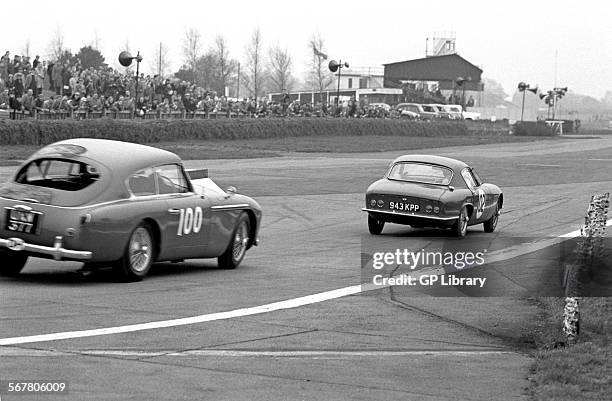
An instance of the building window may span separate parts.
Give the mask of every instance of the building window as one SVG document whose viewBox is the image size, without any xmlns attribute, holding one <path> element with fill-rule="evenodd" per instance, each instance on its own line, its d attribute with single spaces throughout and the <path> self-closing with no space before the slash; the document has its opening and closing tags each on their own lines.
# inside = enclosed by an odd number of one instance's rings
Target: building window
<svg viewBox="0 0 612 401">
<path fill-rule="evenodd" d="M 348 89 L 351 89 L 352 87 L 352 80 L 353 82 L 352 78 L 348 78 Z"/>
</svg>

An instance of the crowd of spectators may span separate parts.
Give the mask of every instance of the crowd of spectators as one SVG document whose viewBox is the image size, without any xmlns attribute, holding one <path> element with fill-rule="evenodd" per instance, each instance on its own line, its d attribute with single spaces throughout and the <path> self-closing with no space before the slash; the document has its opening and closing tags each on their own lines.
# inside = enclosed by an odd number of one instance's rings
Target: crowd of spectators
<svg viewBox="0 0 612 401">
<path fill-rule="evenodd" d="M 111 67 L 84 68 L 78 58 L 63 62 L 43 61 L 38 55 L 32 60 L 29 56 L 12 55 L 7 51 L 0 59 L 0 109 L 15 112 L 28 116 L 43 114 L 71 114 L 75 112 L 106 113 L 124 112 L 136 117 L 144 117 L 151 114 L 160 115 L 176 112 L 188 114 L 201 113 L 214 113 L 244 115 L 252 117 L 285 116 L 333 116 L 356 117 L 394 117 L 394 111 L 379 107 L 372 107 L 352 99 L 340 101 L 339 105 L 318 102 L 314 104 L 293 99 L 287 95 L 282 101 L 272 101 L 267 98 L 228 98 L 180 79 L 140 74 L 138 81 L 138 98 L 136 98 L 136 81 L 134 73 L 121 72 Z"/>
</svg>

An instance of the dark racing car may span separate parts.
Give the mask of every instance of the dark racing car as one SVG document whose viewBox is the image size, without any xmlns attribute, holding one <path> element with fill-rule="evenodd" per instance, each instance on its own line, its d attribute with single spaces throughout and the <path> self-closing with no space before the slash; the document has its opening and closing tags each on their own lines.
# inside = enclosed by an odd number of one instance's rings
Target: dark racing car
<svg viewBox="0 0 612 401">
<path fill-rule="evenodd" d="M 500 212 L 503 206 L 503 194 L 498 186 L 488 183 L 484 183 L 472 168 L 463 162 L 445 157 L 426 155 L 405 155 L 394 160 L 383 178 L 370 185 L 366 193 L 366 207 L 361 210 L 368 212 L 368 227 L 371 234 L 377 235 L 381 233 L 386 222 L 412 226 L 416 228 L 431 227 L 450 228 L 455 235 L 461 237 L 465 236 L 469 225 L 483 224 L 485 232 L 493 232 L 496 228 Z"/>
</svg>

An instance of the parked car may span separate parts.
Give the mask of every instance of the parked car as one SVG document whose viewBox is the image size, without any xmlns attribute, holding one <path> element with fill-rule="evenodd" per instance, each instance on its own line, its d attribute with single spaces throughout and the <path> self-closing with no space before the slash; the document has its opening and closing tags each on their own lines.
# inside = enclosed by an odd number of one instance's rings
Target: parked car
<svg viewBox="0 0 612 401">
<path fill-rule="evenodd" d="M 170 152 L 147 146 L 124 142 L 96 139 L 71 139 L 48 145 L 35 153 L 21 165 L 12 179 L 0 189 L 0 273 L 14 275 L 21 271 L 29 256 L 84 262 L 89 267 L 111 265 L 122 279 L 129 281 L 139 280 L 146 276 L 154 261 L 181 261 L 188 258 L 218 258 L 219 267 L 233 269 L 240 264 L 249 248 L 258 244 L 257 238 L 262 216 L 261 208 L 256 201 L 246 196 L 237 194 L 235 188 L 221 189 L 209 178 L 206 169 L 187 171 L 178 156 Z"/>
<path fill-rule="evenodd" d="M 431 121 L 439 118 L 438 112 L 436 108 L 431 105 L 412 103 L 401 103 L 396 106 L 399 109 L 412 112 L 418 114 L 419 119 Z"/>
<path fill-rule="evenodd" d="M 431 104 L 431 106 L 435 107 L 438 113 L 439 118 L 445 120 L 454 120 L 461 119 L 461 112 L 457 115 L 456 113 L 451 111 L 446 108 L 447 105 L 439 104 Z"/>
<path fill-rule="evenodd" d="M 463 109 L 461 105 L 441 105 L 444 111 L 456 117 L 454 119 L 473 120 L 478 120 L 481 118 L 481 114 L 478 112 L 474 112 L 468 111 Z"/>
<path fill-rule="evenodd" d="M 365 201 L 366 205 L 362 210 L 368 213 L 368 231 L 375 236 L 381 234 L 386 223 L 410 225 L 415 228 L 432 227 L 450 228 L 455 235 L 461 237 L 466 235 L 468 226 L 479 224 L 483 224 L 485 232 L 493 232 L 497 225 L 500 212 L 503 206 L 504 199 L 502 191 L 496 185 L 483 182 L 474 169 L 461 161 L 444 157 L 428 155 L 405 155 L 394 160 L 388 169 L 383 178 L 370 185 L 366 192 Z"/>
<path fill-rule="evenodd" d="M 409 104 L 405 103 L 401 103 L 395 106 L 396 110 L 398 110 L 401 118 L 405 118 L 413 120 L 417 120 L 420 119 L 420 115 L 418 111 L 414 111 L 418 109 L 419 108 L 413 107 Z"/>
</svg>

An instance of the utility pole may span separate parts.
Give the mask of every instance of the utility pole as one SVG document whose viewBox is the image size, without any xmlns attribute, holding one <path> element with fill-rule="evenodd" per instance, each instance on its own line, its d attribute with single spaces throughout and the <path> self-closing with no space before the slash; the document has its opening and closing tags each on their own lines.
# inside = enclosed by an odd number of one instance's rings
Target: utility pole
<svg viewBox="0 0 612 401">
<path fill-rule="evenodd" d="M 161 77 L 162 75 L 162 54 L 162 42 L 160 42 L 159 48 L 159 52 L 158 69 L 158 76 Z"/>
<path fill-rule="evenodd" d="M 237 89 L 236 98 L 239 99 L 240 95 L 240 64 L 238 61 L 237 83 Z"/>
</svg>

